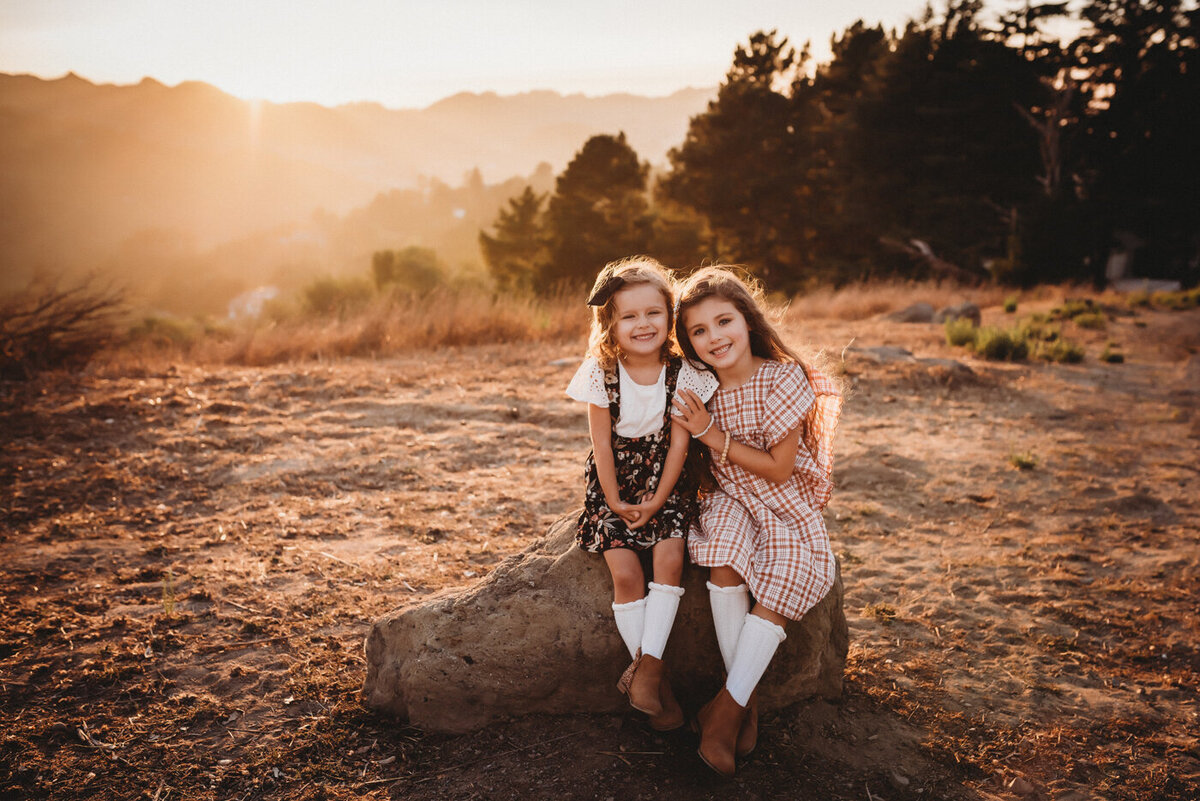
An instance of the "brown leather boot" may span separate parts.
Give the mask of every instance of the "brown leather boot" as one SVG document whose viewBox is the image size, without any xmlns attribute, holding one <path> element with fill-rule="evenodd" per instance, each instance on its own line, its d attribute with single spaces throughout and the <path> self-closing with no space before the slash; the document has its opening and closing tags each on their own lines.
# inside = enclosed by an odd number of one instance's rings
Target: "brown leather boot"
<svg viewBox="0 0 1200 801">
<path fill-rule="evenodd" d="M 757 689 L 750 696 L 746 709 L 747 711 L 737 736 L 735 751 L 737 759 L 743 758 L 752 753 L 756 746 L 758 729 Z"/>
<path fill-rule="evenodd" d="M 655 657 L 642 654 L 630 680 L 627 693 L 631 706 L 653 717 L 661 715 L 664 711 L 660 697 L 663 674 L 663 661 Z"/>
<path fill-rule="evenodd" d="M 747 710 L 738 704 L 724 687 L 718 694 L 700 710 L 698 716 L 701 738 L 698 754 L 707 765 L 719 774 L 726 777 L 732 777 L 736 771 L 735 749 L 739 731 Z"/>
<path fill-rule="evenodd" d="M 672 691 L 668 678 L 664 672 L 660 684 L 660 700 L 662 707 L 662 711 L 659 715 L 649 716 L 649 725 L 657 731 L 670 731 L 680 728 L 685 722 L 683 711 Z"/>
</svg>

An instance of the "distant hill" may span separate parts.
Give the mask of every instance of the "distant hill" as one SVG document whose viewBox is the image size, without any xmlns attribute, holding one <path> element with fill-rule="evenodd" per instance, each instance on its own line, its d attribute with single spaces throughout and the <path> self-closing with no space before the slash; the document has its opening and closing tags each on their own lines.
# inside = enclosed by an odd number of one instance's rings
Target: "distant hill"
<svg viewBox="0 0 1200 801">
<path fill-rule="evenodd" d="M 475 167 L 489 183 L 532 174 L 542 162 L 559 172 L 591 134 L 624 132 L 643 160 L 661 164 L 668 149 L 683 141 L 689 118 L 703 110 L 715 89 L 689 89 L 661 98 L 620 95 L 589 97 L 542 91 L 512 96 L 461 93 L 419 110 L 394 110 L 375 104 L 354 104 L 333 108 L 307 103 L 272 104 L 243 101 L 197 81 L 169 87 L 151 79 L 127 86 L 97 85 L 72 74 L 56 80 L 0 73 L 0 284 L 12 287 L 43 271 L 75 271 L 105 265 L 140 242 L 170 240 L 176 250 L 203 250 L 317 216 L 342 215 L 370 203 L 382 191 L 418 187 L 424 177 L 457 184 Z"/>
</svg>

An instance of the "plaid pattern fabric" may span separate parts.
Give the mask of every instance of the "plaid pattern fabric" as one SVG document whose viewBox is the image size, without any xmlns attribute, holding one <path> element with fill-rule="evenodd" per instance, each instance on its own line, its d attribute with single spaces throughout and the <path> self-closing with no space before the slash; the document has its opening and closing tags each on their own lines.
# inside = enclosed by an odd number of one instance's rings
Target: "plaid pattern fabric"
<svg viewBox="0 0 1200 801">
<path fill-rule="evenodd" d="M 810 381 L 800 366 L 767 360 L 747 383 L 731 391 L 717 391 L 708 405 L 718 427 L 737 441 L 767 451 L 798 426 L 804 427 L 792 477 L 778 485 L 728 462 L 718 465 L 719 449 L 713 453 L 713 469 L 719 488 L 702 498 L 700 518 L 689 533 L 688 546 L 692 561 L 703 566 L 731 566 L 745 579 L 754 598 L 765 607 L 796 621 L 823 598 L 834 581 L 835 565 L 821 512 L 832 494 L 832 443 L 840 416 L 841 397 L 834 382 L 809 367 Z"/>
</svg>

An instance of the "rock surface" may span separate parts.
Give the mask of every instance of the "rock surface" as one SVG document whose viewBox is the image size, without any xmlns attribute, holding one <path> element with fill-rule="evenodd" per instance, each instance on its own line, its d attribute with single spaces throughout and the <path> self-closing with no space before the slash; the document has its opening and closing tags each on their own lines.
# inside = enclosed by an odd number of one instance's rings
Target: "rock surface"
<svg viewBox="0 0 1200 801">
<path fill-rule="evenodd" d="M 488 576 L 469 587 L 434 596 L 381 617 L 373 626 L 366 641 L 367 673 L 362 696 L 367 705 L 396 715 L 427 731 L 458 733 L 480 728 L 495 720 L 518 715 L 619 712 L 629 707 L 614 685 L 630 660 L 617 632 L 611 612 L 611 580 L 601 557 L 574 548 L 574 514 L 558 519 L 544 539 L 498 565 Z M 814 695 L 829 698 L 840 696 L 849 635 L 843 609 L 843 588 L 840 571 L 832 591 L 801 621 L 788 624 L 786 638 L 759 686 L 760 709 L 769 712 Z M 711 622 L 703 568 L 688 565 L 683 582 L 686 589 L 665 656 L 672 684 L 686 710 L 693 711 L 721 687 L 722 665 Z"/>
<path fill-rule="evenodd" d="M 934 315 L 932 322 L 937 323 L 943 323 L 953 320 L 965 319 L 969 320 L 977 327 L 981 325 L 981 310 L 975 303 L 965 302 L 960 304 L 943 308 Z"/>
<path fill-rule="evenodd" d="M 884 319 L 892 322 L 911 323 L 927 323 L 932 321 L 936 310 L 930 303 L 918 302 L 898 311 L 886 315 Z"/>
</svg>

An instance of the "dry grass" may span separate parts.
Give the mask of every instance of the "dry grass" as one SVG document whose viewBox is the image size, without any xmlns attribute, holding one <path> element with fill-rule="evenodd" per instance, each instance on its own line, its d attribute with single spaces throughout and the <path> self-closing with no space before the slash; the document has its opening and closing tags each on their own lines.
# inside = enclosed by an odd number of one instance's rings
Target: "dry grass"
<svg viewBox="0 0 1200 801">
<path fill-rule="evenodd" d="M 581 298 L 564 292 L 550 297 L 441 289 L 424 295 L 379 295 L 357 311 L 325 316 L 296 311 L 239 325 L 187 325 L 187 336 L 162 336 L 159 327 L 142 327 L 160 335 L 134 335 L 109 361 L 109 365 L 147 366 L 169 360 L 206 364 L 228 364 L 254 366 L 352 356 L 381 357 L 434 348 L 496 344 L 579 341 L 586 335 L 588 316 Z M 1007 301 L 1045 305 L 1085 293 L 1077 286 L 1046 286 L 1014 295 L 1011 288 L 995 286 L 972 287 L 946 282 L 875 281 L 836 288 L 824 286 L 790 299 L 772 296 L 783 330 L 802 331 L 810 320 L 861 321 L 923 302 L 939 308 L 968 301 L 983 307 L 1000 307 Z M 1179 345 L 1184 352 L 1193 344 L 1190 340 Z"/>
<path fill-rule="evenodd" d="M 511 342 L 550 342 L 582 337 L 586 331 L 587 318 L 577 300 L 560 295 L 549 298 L 440 290 L 427 294 L 378 297 L 357 314 L 343 316 L 299 316 L 278 321 L 258 321 L 231 332 L 219 332 L 184 343 L 136 342 L 127 346 L 120 360 L 129 363 L 169 356 L 205 364 L 235 364 L 253 366 L 347 356 L 384 356 L 431 348 L 482 345 Z"/>
<path fill-rule="evenodd" d="M 859 320 L 902 309 L 914 304 L 923 302 L 939 308 L 970 301 L 981 307 L 999 305 L 1011 294 L 1011 290 L 1000 286 L 986 286 L 972 287 L 945 282 L 874 281 L 840 287 L 821 287 L 793 298 L 788 308 L 785 319 L 790 322 L 817 319 Z"/>
</svg>

